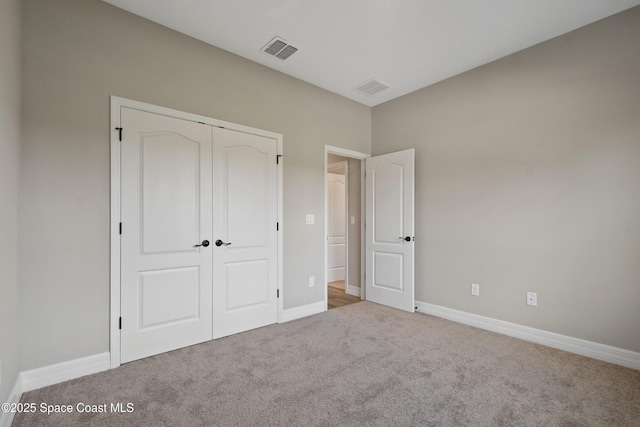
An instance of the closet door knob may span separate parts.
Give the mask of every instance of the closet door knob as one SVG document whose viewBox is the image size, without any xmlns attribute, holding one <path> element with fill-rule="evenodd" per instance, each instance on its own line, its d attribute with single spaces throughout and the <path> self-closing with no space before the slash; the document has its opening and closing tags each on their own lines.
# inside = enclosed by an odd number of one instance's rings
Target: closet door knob
<svg viewBox="0 0 640 427">
<path fill-rule="evenodd" d="M 225 246 L 231 245 L 231 243 L 227 243 L 222 241 L 223 240 L 218 239 L 218 241 L 217 239 L 215 243 L 217 247 L 222 246 L 224 245 Z"/>
<path fill-rule="evenodd" d="M 194 245 L 194 247 L 198 247 L 202 246 L 203 247 L 208 247 L 210 244 L 211 243 L 207 240 L 203 240 L 201 244 L 198 244 Z"/>
</svg>

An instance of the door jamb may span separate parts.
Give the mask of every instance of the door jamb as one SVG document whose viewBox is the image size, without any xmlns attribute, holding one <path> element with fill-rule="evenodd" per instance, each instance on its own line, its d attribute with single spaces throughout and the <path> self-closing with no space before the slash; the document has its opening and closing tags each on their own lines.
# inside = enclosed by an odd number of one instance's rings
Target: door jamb
<svg viewBox="0 0 640 427">
<path fill-rule="evenodd" d="M 327 284 L 326 275 L 328 267 L 328 242 L 327 238 L 328 234 L 328 188 L 327 184 L 328 162 L 328 154 L 334 154 L 345 157 L 361 160 L 361 181 L 360 190 L 361 202 L 360 217 L 361 239 L 361 270 L 360 287 L 361 291 L 360 296 L 362 300 L 366 300 L 365 287 L 365 251 L 365 215 L 366 211 L 365 196 L 365 161 L 372 155 L 335 146 L 325 145 L 324 156 L 324 210 L 325 214 L 324 229 L 324 269 L 323 292 L 326 311 L 328 306 L 327 291 Z"/>
<path fill-rule="evenodd" d="M 126 107 L 152 113 L 195 122 L 216 127 L 221 127 L 240 132 L 266 137 L 276 140 L 277 144 L 276 154 L 278 158 L 277 177 L 277 220 L 279 225 L 277 235 L 277 289 L 279 296 L 277 301 L 278 323 L 283 322 L 284 295 L 283 290 L 283 146 L 283 134 L 276 133 L 168 108 L 111 95 L 110 100 L 110 219 L 110 365 L 112 369 L 120 366 L 120 355 L 121 345 L 119 332 L 121 307 L 121 262 L 120 233 L 121 211 L 121 157 L 120 138 L 121 132 L 127 132 L 121 129 L 120 109 Z"/>
</svg>

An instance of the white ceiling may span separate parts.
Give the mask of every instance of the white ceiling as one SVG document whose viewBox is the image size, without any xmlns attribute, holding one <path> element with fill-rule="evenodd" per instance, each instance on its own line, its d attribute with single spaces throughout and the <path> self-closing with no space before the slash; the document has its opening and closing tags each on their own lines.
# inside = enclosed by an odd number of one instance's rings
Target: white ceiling
<svg viewBox="0 0 640 427">
<path fill-rule="evenodd" d="M 373 106 L 445 79 L 640 4 L 640 0 L 161 0 L 103 0 L 108 3 L 228 51 L 369 106 Z M 300 50 L 284 62 L 260 51 L 275 35 L 284 39 Z M 352 88 L 372 78 L 385 83 L 391 87 L 370 97 L 359 93 Z"/>
</svg>

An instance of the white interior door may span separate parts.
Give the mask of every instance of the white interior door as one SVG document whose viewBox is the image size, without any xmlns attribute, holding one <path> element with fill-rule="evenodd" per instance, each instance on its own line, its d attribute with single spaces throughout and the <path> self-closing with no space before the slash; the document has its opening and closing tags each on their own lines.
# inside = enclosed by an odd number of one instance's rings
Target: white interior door
<svg viewBox="0 0 640 427">
<path fill-rule="evenodd" d="M 213 253 L 214 261 L 213 308 L 213 336 L 217 338 L 277 322 L 277 172 L 276 165 L 277 141 L 270 138 L 214 127 L 214 207 L 223 207 L 214 209 Z"/>
<path fill-rule="evenodd" d="M 414 290 L 414 148 L 394 153 L 373 157 L 366 159 L 366 299 L 375 302 L 411 312 L 415 311 Z"/>
<path fill-rule="evenodd" d="M 328 234 L 327 239 L 328 261 L 327 282 L 332 282 L 341 280 L 345 280 L 346 262 L 346 182 L 344 174 L 333 173 L 329 172 L 327 175 L 328 201 Z"/>
<path fill-rule="evenodd" d="M 212 241 L 212 142 L 210 126 L 128 108 L 121 108 L 121 123 L 125 130 L 121 150 L 121 219 L 122 223 L 121 254 L 121 362 L 126 362 L 212 339 L 212 246 L 196 246 L 206 240 Z"/>
</svg>

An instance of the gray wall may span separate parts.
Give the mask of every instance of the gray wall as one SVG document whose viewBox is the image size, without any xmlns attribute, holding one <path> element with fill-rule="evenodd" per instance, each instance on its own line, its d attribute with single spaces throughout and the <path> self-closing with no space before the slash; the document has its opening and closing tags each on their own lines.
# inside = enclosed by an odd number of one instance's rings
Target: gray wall
<svg viewBox="0 0 640 427">
<path fill-rule="evenodd" d="M 18 174 L 20 139 L 20 0 L 0 0 L 0 359 L 1 363 L 0 392 L 0 402 L 6 402 L 20 370 L 18 359 L 18 318 L 17 235 L 18 221 L 17 212 L 18 190 Z"/>
<path fill-rule="evenodd" d="M 373 155 L 416 147 L 416 299 L 422 301 L 640 352 L 640 84 L 640 6 L 630 10 L 432 86 L 373 108 Z M 538 308 L 525 305 L 525 291 L 538 292 Z M 470 283 L 481 284 L 480 297 L 470 297 Z"/>
<path fill-rule="evenodd" d="M 323 194 L 324 144 L 329 140 L 342 147 L 366 153 L 370 151 L 371 113 L 369 108 L 172 31 L 97 0 L 27 0 L 23 2 L 23 70 L 23 153 L 20 216 L 20 312 L 23 370 L 109 351 L 109 95 L 116 95 L 284 134 L 284 309 L 323 301 L 322 287 L 308 288 L 307 277 L 312 275 L 324 281 L 324 205 Z M 315 226 L 304 225 L 306 213 L 316 214 Z"/>
<path fill-rule="evenodd" d="M 354 226 L 349 222 L 348 228 L 349 250 L 348 254 L 349 270 L 348 284 L 352 286 L 361 287 L 361 160 L 336 155 L 329 153 L 327 158 L 328 164 L 337 163 L 343 161 L 347 161 L 348 165 L 348 202 L 349 216 L 356 216 L 356 222 Z"/>
</svg>

